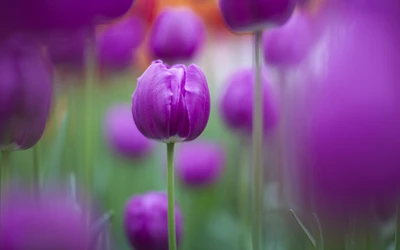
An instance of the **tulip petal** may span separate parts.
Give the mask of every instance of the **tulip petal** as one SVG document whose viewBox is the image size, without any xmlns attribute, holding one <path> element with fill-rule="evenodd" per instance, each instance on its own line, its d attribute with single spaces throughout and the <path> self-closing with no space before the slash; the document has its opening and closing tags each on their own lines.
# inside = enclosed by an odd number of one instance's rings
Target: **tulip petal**
<svg viewBox="0 0 400 250">
<path fill-rule="evenodd" d="M 190 132 L 188 136 L 185 141 L 189 141 L 194 139 L 198 137 L 204 130 L 207 124 L 209 118 L 210 112 L 210 98 L 209 91 L 206 78 L 204 74 L 200 68 L 196 65 L 193 64 L 188 67 L 186 78 L 185 87 L 185 99 L 189 122 Z"/>
</svg>

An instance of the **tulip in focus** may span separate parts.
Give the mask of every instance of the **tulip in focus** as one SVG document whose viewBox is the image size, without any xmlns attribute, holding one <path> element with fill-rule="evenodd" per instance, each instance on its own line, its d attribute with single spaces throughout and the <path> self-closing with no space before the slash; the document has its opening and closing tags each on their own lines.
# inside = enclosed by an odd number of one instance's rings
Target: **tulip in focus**
<svg viewBox="0 0 400 250">
<path fill-rule="evenodd" d="M 132 97 L 132 112 L 133 118 L 140 132 L 148 138 L 167 143 L 189 141 L 196 139 L 202 133 L 206 126 L 209 118 L 210 110 L 210 95 L 206 78 L 203 72 L 197 65 L 193 64 L 187 67 L 181 64 L 175 65 L 171 67 L 158 60 L 153 62 L 138 80 L 136 89 Z"/>
<path fill-rule="evenodd" d="M 298 11 L 294 13 L 287 23 L 280 27 L 277 27 L 264 33 L 263 41 L 264 53 L 264 58 L 267 63 L 283 68 L 297 65 L 306 58 L 313 45 L 313 32 L 310 19 L 305 12 Z"/>
<path fill-rule="evenodd" d="M 37 143 L 41 137 L 44 131 L 49 113 L 52 91 L 52 76 L 48 64 L 40 47 L 27 37 L 16 36 L 1 43 L 0 48 L 0 148 L 13 149 L 28 149 Z"/>
<path fill-rule="evenodd" d="M 242 134 L 250 135 L 252 130 L 253 98 L 252 87 L 254 84 L 254 73 L 252 69 L 241 69 L 230 76 L 226 83 L 226 88 L 221 97 L 219 103 L 219 111 L 226 125 L 232 129 Z M 275 128 L 278 122 L 278 116 L 279 116 L 277 100 L 264 75 L 263 80 L 263 88 L 264 92 L 263 106 L 264 132 L 268 132 Z"/>
<path fill-rule="evenodd" d="M 133 16 L 132 16 L 109 26 L 105 31 L 101 33 L 97 39 L 97 44 L 96 44 L 99 62 L 101 68 L 115 70 L 124 69 L 128 67 L 132 64 L 134 57 L 134 51 L 140 44 L 144 38 L 144 28 L 141 20 Z"/>
<path fill-rule="evenodd" d="M 193 58 L 201 47 L 205 37 L 205 27 L 200 17 L 190 9 L 182 7 L 183 8 L 167 8 L 161 12 L 154 22 L 149 39 L 149 49 L 154 59 L 160 59 L 170 63 L 174 63 L 180 60 L 189 60 Z"/>
<path fill-rule="evenodd" d="M 296 5 L 297 0 L 219 0 L 219 6 L 226 24 L 232 30 L 236 32 L 250 32 L 262 30 L 269 26 L 284 24 L 290 17 Z"/>
<path fill-rule="evenodd" d="M 105 130 L 104 132 L 108 143 L 113 150 L 117 153 L 125 157 L 130 158 L 140 158 L 145 156 L 149 154 L 155 146 L 153 142 L 142 135 L 138 129 L 133 121 L 130 105 L 126 104 L 119 104 L 111 107 L 107 112 L 105 119 Z"/>
<path fill-rule="evenodd" d="M 168 205 L 167 194 L 163 192 L 149 192 L 142 195 L 133 196 L 127 203 L 125 211 L 125 231 L 131 245 L 137 250 L 168 250 L 168 218 L 167 220 Z M 182 215 L 179 208 L 176 204 L 175 207 L 176 238 L 179 245 L 183 229 Z"/>
<path fill-rule="evenodd" d="M 220 179 L 221 176 L 225 167 L 225 159 L 226 155 L 223 147 L 217 143 L 210 141 L 200 141 L 202 140 L 188 143 L 182 144 L 177 152 L 176 161 L 176 172 L 178 177 L 182 183 L 189 187 L 201 187 L 211 185 Z"/>
<path fill-rule="evenodd" d="M 71 250 L 87 250 L 90 238 L 90 236 L 84 215 L 76 206 L 76 204 L 71 200 L 49 195 L 43 195 L 39 198 L 33 198 L 26 195 L 15 194 L 10 198 L 5 200 L 1 207 L 2 215 L 2 220 L 0 224 L 0 249 L 9 250 L 42 250 L 46 249 Z"/>
</svg>

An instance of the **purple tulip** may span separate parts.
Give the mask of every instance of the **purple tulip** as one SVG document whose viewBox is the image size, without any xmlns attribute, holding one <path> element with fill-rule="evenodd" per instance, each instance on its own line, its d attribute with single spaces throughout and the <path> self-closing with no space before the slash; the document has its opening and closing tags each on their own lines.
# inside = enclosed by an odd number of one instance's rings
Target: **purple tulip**
<svg viewBox="0 0 400 250">
<path fill-rule="evenodd" d="M 222 175 L 225 165 L 225 152 L 223 147 L 216 143 L 209 141 L 194 141 L 186 144 L 182 144 L 177 152 L 175 167 L 177 175 L 179 178 L 185 185 L 195 187 L 207 186 L 216 182 Z"/>
<path fill-rule="evenodd" d="M 378 1 L 374 0 L 326 0 L 326 4 L 328 8 L 335 7 L 354 8 L 363 11 L 370 11 L 375 13 L 379 13 L 387 15 L 396 15 L 399 19 L 400 15 L 400 2 L 396 0 L 382 0 Z"/>
<path fill-rule="evenodd" d="M 254 83 L 254 73 L 252 69 L 242 69 L 232 74 L 228 79 L 226 83 L 226 89 L 222 95 L 220 101 L 219 108 L 222 118 L 228 127 L 241 133 L 250 134 L 252 130 L 253 94 L 252 86 Z M 267 132 L 276 127 L 278 120 L 278 104 L 276 98 L 271 91 L 270 86 L 264 75 L 263 80 L 264 99 L 263 106 L 264 131 Z"/>
<path fill-rule="evenodd" d="M 99 36 L 97 40 L 97 50 L 99 63 L 102 68 L 115 69 L 123 69 L 131 65 L 133 60 L 133 52 L 140 44 L 144 38 L 144 27 L 140 19 L 133 16 L 114 24 L 110 27 Z"/>
<path fill-rule="evenodd" d="M 31 40 L 25 37 L 17 36 L 7 40 L 0 44 L 0 148 L 25 149 L 29 148 L 36 144 L 43 134 L 50 108 L 52 76 L 41 49 Z"/>
<path fill-rule="evenodd" d="M 308 54 L 312 46 L 313 40 L 313 31 L 311 25 L 311 21 L 307 14 L 299 11 L 299 12 L 294 13 L 287 23 L 282 26 L 270 30 L 264 33 L 263 41 L 264 53 L 264 57 L 267 63 L 278 66 L 283 67 L 298 65 Z"/>
<path fill-rule="evenodd" d="M 244 32 L 262 30 L 271 25 L 282 25 L 289 19 L 296 5 L 297 0 L 219 0 L 219 6 L 225 22 L 230 29 L 237 32 Z"/>
<path fill-rule="evenodd" d="M 318 74 L 310 73 L 305 76 L 304 82 L 311 85 L 305 97 L 306 102 L 302 109 L 294 109 L 296 126 L 298 130 L 298 160 L 302 168 L 304 189 L 302 194 L 307 203 L 310 198 L 311 203 L 320 214 L 334 218 L 345 215 L 356 216 L 367 216 L 372 206 L 383 199 L 394 207 L 400 182 L 400 127 L 400 63 L 399 52 L 400 32 L 395 23 L 388 22 L 385 18 L 359 13 L 342 11 L 326 22 L 323 35 L 324 57 L 318 61 L 326 63 Z"/>
<path fill-rule="evenodd" d="M 133 121 L 130 104 L 118 104 L 120 105 L 115 105 L 109 109 L 106 115 L 105 120 L 105 135 L 110 146 L 115 152 L 123 156 L 130 158 L 139 158 L 147 155 L 151 152 L 154 147 L 154 143 L 150 140 L 143 136 L 137 128 Z"/>
<path fill-rule="evenodd" d="M 175 62 L 181 60 L 189 60 L 193 58 L 201 46 L 205 36 L 205 28 L 203 23 L 199 16 L 196 15 L 193 11 L 188 8 L 167 8 L 159 14 L 154 23 L 149 40 L 150 52 L 155 59 L 160 59 L 169 62 Z"/>
<path fill-rule="evenodd" d="M 12 199 L 6 200 L 2 204 L 2 220 L 0 224 L 0 249 L 9 250 L 31 250 L 48 249 L 71 250 L 86 250 L 90 235 L 87 229 L 85 217 L 76 207 L 74 203 L 68 200 L 55 197 L 43 196 L 39 199 L 34 199 L 30 197 L 20 195 L 16 198 L 13 194 Z"/>
<path fill-rule="evenodd" d="M 158 60 L 153 62 L 138 80 L 136 89 L 132 97 L 132 110 L 133 118 L 140 132 L 148 138 L 168 143 L 171 142 L 177 142 L 190 141 L 195 139 L 202 133 L 206 126 L 209 118 L 210 110 L 210 95 L 206 78 L 203 72 L 197 65 L 193 64 L 187 67 L 181 64 L 175 65 L 171 67 Z"/>
<path fill-rule="evenodd" d="M 168 203 L 167 194 L 163 192 L 149 192 L 145 194 L 133 196 L 127 203 L 125 213 L 125 228 L 126 234 L 132 246 L 137 250 L 168 250 Z M 177 244 L 179 244 L 182 235 L 183 227 L 181 211 L 177 205 L 175 205 L 175 212 L 176 234 Z"/>
<path fill-rule="evenodd" d="M 55 31 L 51 32 L 44 37 L 42 39 L 47 48 L 48 54 L 52 62 L 57 66 L 64 66 L 71 67 L 75 69 L 83 69 L 85 61 L 85 47 L 87 36 L 87 32 L 83 28 L 78 30 L 64 31 Z"/>
<path fill-rule="evenodd" d="M 26 16 L 27 26 L 32 29 L 45 30 L 75 29 L 80 28 L 89 28 L 91 27 L 103 19 L 112 19 L 120 16 L 127 12 L 134 0 L 83 0 L 85 1 L 77 0 L 60 0 L 56 1 L 38 0 L 34 0 L 34 3 Z"/>
</svg>

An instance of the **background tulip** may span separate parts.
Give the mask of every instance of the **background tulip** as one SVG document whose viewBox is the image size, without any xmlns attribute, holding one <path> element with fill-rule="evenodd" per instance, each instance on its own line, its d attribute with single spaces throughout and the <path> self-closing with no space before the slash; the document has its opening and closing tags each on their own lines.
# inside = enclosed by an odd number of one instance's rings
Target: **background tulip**
<svg viewBox="0 0 400 250">
<path fill-rule="evenodd" d="M 149 192 L 142 195 L 133 196 L 127 203 L 125 211 L 125 226 L 126 234 L 132 246 L 138 250 L 168 250 L 168 222 L 167 217 L 168 205 L 167 194 L 163 192 Z M 182 233 L 182 216 L 179 208 L 176 204 L 175 207 L 176 238 L 179 245 Z"/>
<path fill-rule="evenodd" d="M 11 250 L 23 250 L 28 249 L 33 250 L 44 249 L 83 250 L 87 249 L 90 237 L 83 213 L 76 208 L 75 203 L 71 200 L 46 195 L 39 199 L 19 194 L 18 195 L 6 200 L 2 204 L 2 220 L 0 224 L 0 249 Z"/>
<path fill-rule="evenodd" d="M 222 175 L 225 165 L 225 155 L 224 148 L 217 143 L 210 141 L 196 141 L 188 143 L 182 144 L 177 151 L 176 162 L 176 173 L 181 182 L 190 187 L 198 187 L 210 185 L 216 182 Z"/>
<path fill-rule="evenodd" d="M 193 58 L 200 48 L 205 37 L 205 28 L 199 16 L 188 8 L 167 8 L 159 14 L 154 23 L 150 34 L 149 45 L 150 52 L 154 59 L 160 59 L 171 63 L 175 63 L 180 60 L 189 60 Z"/>
<path fill-rule="evenodd" d="M 0 46 L 0 147 L 11 147 L 15 149 L 26 149 L 32 147 L 41 137 L 45 128 L 47 118 L 49 113 L 52 90 L 51 89 L 52 77 L 46 60 L 39 46 L 28 37 L 17 36 L 3 42 Z"/>
<path fill-rule="evenodd" d="M 199 67 L 193 64 L 187 67 L 183 65 L 175 65 L 170 67 L 161 61 L 154 61 L 138 80 L 136 89 L 132 97 L 132 110 L 133 118 L 139 130 L 144 135 L 148 138 L 165 142 L 174 142 L 191 141 L 198 137 L 204 130 L 208 121 L 210 110 L 210 95 L 205 75 Z"/>
<path fill-rule="evenodd" d="M 304 189 L 302 194 L 306 203 L 310 204 L 323 216 L 333 219 L 345 216 L 368 218 L 372 206 L 382 199 L 395 205 L 400 176 L 399 166 L 400 134 L 398 127 L 400 123 L 400 99 L 399 90 L 400 74 L 398 70 L 400 61 L 396 55 L 400 52 L 398 45 L 400 34 L 394 23 L 387 22 L 385 18 L 363 13 L 348 11 L 331 16 L 324 25 L 324 31 L 321 40 L 323 51 L 321 60 L 325 61 L 325 66 L 318 71 L 306 74 L 303 84 L 309 84 L 303 100 L 305 106 L 294 103 L 293 118 L 297 125 L 293 131 L 298 133 L 298 162 L 301 167 Z"/>
<path fill-rule="evenodd" d="M 226 82 L 226 87 L 220 98 L 219 105 L 219 111 L 226 125 L 231 128 L 245 134 L 250 134 L 252 130 L 252 124 L 253 100 L 252 87 L 254 84 L 254 72 L 250 69 L 242 69 L 230 75 Z M 278 104 L 276 98 L 273 93 L 270 85 L 264 75 L 263 80 L 264 98 L 263 107 L 264 131 L 266 132 L 271 130 L 276 126 L 278 119 Z"/>
<path fill-rule="evenodd" d="M 219 6 L 226 24 L 232 30 L 238 32 L 247 32 L 251 31 L 262 30 L 271 25 L 282 25 L 288 20 L 296 5 L 297 0 L 225 0 L 219 0 Z"/>
<path fill-rule="evenodd" d="M 305 59 L 312 47 L 313 37 L 313 31 L 310 18 L 303 12 L 299 11 L 294 13 L 287 23 L 280 27 L 277 27 L 264 33 L 263 39 L 264 57 L 265 61 L 271 65 L 283 67 L 293 66 L 298 64 Z"/>
<path fill-rule="evenodd" d="M 143 136 L 137 128 L 133 120 L 130 105 L 126 104 L 117 104 L 111 107 L 110 107 L 106 114 L 105 119 L 105 128 L 104 132 L 108 142 L 111 148 L 117 153 L 123 156 L 136 158 L 145 156 L 151 152 L 154 147 L 154 143 L 150 140 Z"/>
<path fill-rule="evenodd" d="M 124 69 L 132 64 L 134 57 L 134 51 L 141 43 L 144 37 L 144 28 L 141 20 L 133 16 L 116 23 L 112 25 L 99 35 L 97 39 L 97 45 L 96 43 L 100 67 L 112 70 Z"/>
</svg>

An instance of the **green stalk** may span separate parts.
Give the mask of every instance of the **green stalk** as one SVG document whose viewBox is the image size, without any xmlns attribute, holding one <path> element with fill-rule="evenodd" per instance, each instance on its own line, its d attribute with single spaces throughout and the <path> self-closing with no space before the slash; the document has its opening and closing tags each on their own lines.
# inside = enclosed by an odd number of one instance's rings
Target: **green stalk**
<svg viewBox="0 0 400 250">
<path fill-rule="evenodd" d="M 94 34 L 90 32 L 88 43 L 86 49 L 86 65 L 85 78 L 84 101 L 85 105 L 84 138 L 84 169 L 85 183 L 87 186 L 88 197 L 90 198 L 92 194 L 93 182 L 93 147 L 94 145 L 93 140 L 94 136 L 92 135 L 93 129 L 92 119 L 93 109 L 93 93 L 95 77 L 96 69 L 95 53 L 94 40 Z"/>
<path fill-rule="evenodd" d="M 4 199 L 5 194 L 6 194 L 9 183 L 9 182 L 11 175 L 11 168 L 10 159 L 11 151 L 7 150 L 3 150 L 5 151 L 1 151 L 2 159 L 0 173 L 1 173 L 0 180 L 0 195 L 1 199 Z M 0 203 L 2 203 L 1 201 L 0 199 Z"/>
<path fill-rule="evenodd" d="M 244 145 L 241 154 L 241 163 L 243 163 L 239 165 L 239 178 L 238 203 L 239 213 L 241 220 L 242 228 L 241 233 L 242 237 L 239 238 L 240 244 L 242 244 L 243 249 L 249 249 L 249 245 L 248 240 L 249 239 L 248 230 L 250 225 L 249 218 L 249 186 L 250 170 L 248 166 L 249 164 L 249 149 L 248 144 L 244 142 L 240 145 Z"/>
<path fill-rule="evenodd" d="M 39 149 L 39 145 L 38 144 L 33 147 L 33 185 L 34 193 L 35 195 L 39 195 L 40 185 L 40 170 Z"/>
<path fill-rule="evenodd" d="M 252 135 L 253 165 L 253 189 L 252 191 L 253 195 L 252 199 L 253 207 L 253 229 L 252 234 L 253 250 L 262 250 L 263 228 L 263 175 L 264 177 L 263 168 L 263 116 L 263 95 L 261 77 L 261 51 L 262 31 L 256 31 L 254 35 L 255 37 L 254 43 L 255 59 L 255 81 L 253 95 L 253 131 Z"/>
<path fill-rule="evenodd" d="M 397 204 L 396 213 L 396 223 L 395 240 L 395 250 L 400 250 L 400 203 L 398 200 Z"/>
<path fill-rule="evenodd" d="M 176 238 L 175 234 L 176 230 L 175 219 L 175 208 L 174 185 L 174 143 L 167 143 L 167 175 L 168 197 L 168 234 L 169 250 L 176 250 Z"/>
</svg>

